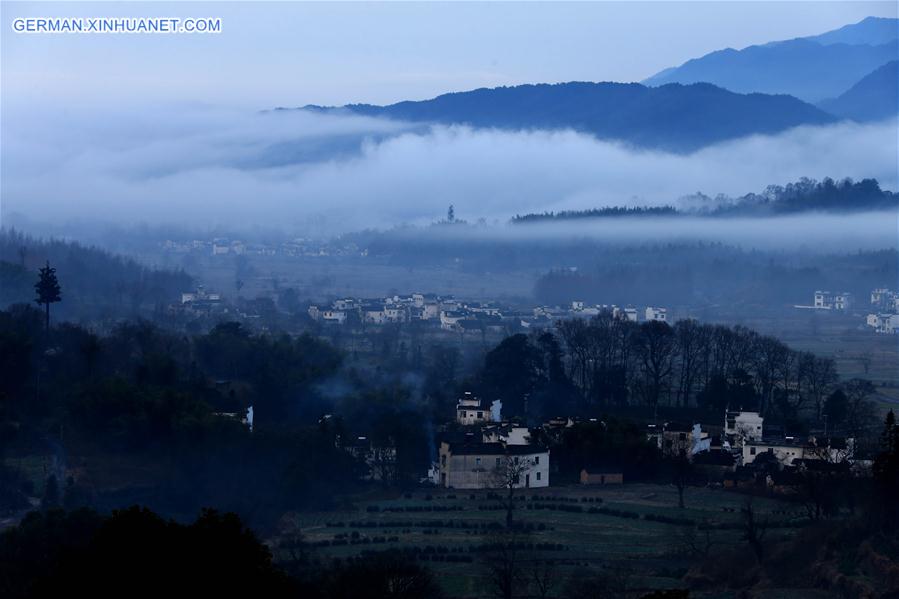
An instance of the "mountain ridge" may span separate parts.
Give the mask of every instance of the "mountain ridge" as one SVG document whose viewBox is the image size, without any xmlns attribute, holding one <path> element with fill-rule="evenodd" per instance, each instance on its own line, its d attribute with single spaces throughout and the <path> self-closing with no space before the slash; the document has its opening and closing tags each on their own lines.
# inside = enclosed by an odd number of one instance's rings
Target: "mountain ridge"
<svg viewBox="0 0 899 599">
<path fill-rule="evenodd" d="M 862 122 L 879 120 L 897 116 L 899 112 L 899 61 L 895 60 L 882 66 L 865 76 L 849 89 L 838 97 L 819 103 L 819 107 L 832 114 Z"/>
<path fill-rule="evenodd" d="M 802 38 L 770 44 L 750 46 L 741 50 L 730 48 L 715 51 L 664 70 L 643 81 L 646 86 L 657 86 L 672 83 L 686 84 L 700 82 L 707 82 L 738 93 L 760 92 L 771 94 L 785 93 L 811 103 L 834 97 L 845 91 L 865 75 L 899 55 L 899 42 L 893 40 L 884 44 L 873 45 L 836 43 L 824 45 Z"/>
<path fill-rule="evenodd" d="M 638 83 L 592 82 L 567 82 L 552 84 L 527 84 L 447 93 L 423 101 L 405 101 L 383 106 L 367 104 L 350 104 L 340 107 L 306 106 L 302 109 L 323 112 L 340 112 L 415 122 L 467 125 L 482 128 L 515 129 L 569 129 L 641 147 L 689 153 L 711 144 L 750 135 L 777 133 L 796 126 L 828 124 L 836 120 L 833 116 L 814 106 L 791 96 L 755 93 L 739 94 L 707 83 L 683 84 L 648 87 Z"/>
</svg>

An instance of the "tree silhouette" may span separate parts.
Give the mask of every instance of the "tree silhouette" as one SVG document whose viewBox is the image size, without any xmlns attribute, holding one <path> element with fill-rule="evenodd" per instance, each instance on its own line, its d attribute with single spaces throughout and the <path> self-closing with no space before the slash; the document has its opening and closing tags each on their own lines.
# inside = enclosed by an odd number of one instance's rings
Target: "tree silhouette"
<svg viewBox="0 0 899 599">
<path fill-rule="evenodd" d="M 58 481 L 55 475 L 51 474 L 46 481 L 44 493 L 41 502 L 41 507 L 44 509 L 49 509 L 57 507 L 60 505 L 60 493 Z"/>
<path fill-rule="evenodd" d="M 36 303 L 45 306 L 45 326 L 47 331 L 49 331 L 50 315 L 50 304 L 61 301 L 61 290 L 56 275 L 56 269 L 51 267 L 48 260 L 45 267 L 39 269 L 39 280 L 34 286 L 37 294 Z"/>
<path fill-rule="evenodd" d="M 499 496 L 502 507 L 506 513 L 506 528 L 512 529 L 514 525 L 514 514 L 517 488 L 521 485 L 521 478 L 531 467 L 530 459 L 525 457 L 514 457 L 507 454 L 500 461 L 493 470 L 493 477 L 497 487 L 504 488 L 508 492 L 505 497 Z"/>
</svg>

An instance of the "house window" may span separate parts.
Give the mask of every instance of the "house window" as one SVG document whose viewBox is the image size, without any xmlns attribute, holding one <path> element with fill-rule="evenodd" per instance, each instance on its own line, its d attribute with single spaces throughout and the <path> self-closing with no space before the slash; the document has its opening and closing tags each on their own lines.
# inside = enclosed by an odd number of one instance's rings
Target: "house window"
<svg viewBox="0 0 899 599">
<path fill-rule="evenodd" d="M 538 465 L 540 462 L 540 456 L 535 456 L 534 463 L 536 465 Z"/>
<path fill-rule="evenodd" d="M 497 457 L 496 460 L 496 466 L 499 467 L 500 467 L 501 463 L 501 458 Z"/>
<path fill-rule="evenodd" d="M 480 457 L 476 457 L 476 465 L 480 466 L 481 464 L 481 459 Z"/>
<path fill-rule="evenodd" d="M 479 412 L 481 411 L 477 412 L 477 418 L 479 419 L 483 418 L 483 412 Z"/>
<path fill-rule="evenodd" d="M 520 457 L 516 456 L 514 458 L 514 464 L 516 464 L 516 466 L 519 462 L 519 458 Z"/>
<path fill-rule="evenodd" d="M 536 480 L 541 480 L 541 472 L 537 471 L 539 472 L 536 472 Z"/>
<path fill-rule="evenodd" d="M 750 455 L 755 455 L 756 453 L 756 448 L 754 447 L 750 447 Z"/>
</svg>

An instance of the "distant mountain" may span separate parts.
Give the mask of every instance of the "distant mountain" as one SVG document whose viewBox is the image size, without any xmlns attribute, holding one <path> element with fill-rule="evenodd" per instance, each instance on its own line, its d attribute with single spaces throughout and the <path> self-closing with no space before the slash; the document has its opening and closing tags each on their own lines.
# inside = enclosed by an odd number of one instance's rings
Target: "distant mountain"
<svg viewBox="0 0 899 599">
<path fill-rule="evenodd" d="M 876 45 L 885 44 L 899 39 L 899 20 L 890 18 L 868 17 L 858 23 L 852 24 L 815 36 L 803 38 L 823 45 L 836 44 L 857 44 Z"/>
<path fill-rule="evenodd" d="M 819 106 L 832 114 L 862 122 L 879 120 L 899 116 L 899 61 L 894 60 L 884 65 L 863 78 L 839 97 L 821 102 Z"/>
<path fill-rule="evenodd" d="M 308 110 L 345 112 L 416 122 L 426 122 L 506 129 L 570 129 L 639 146 L 683 152 L 692 151 L 713 143 L 754 134 L 779 132 L 800 125 L 829 123 L 836 119 L 823 111 L 792 97 L 783 95 L 739 94 L 708 84 L 679 85 L 673 84 L 652 88 L 638 84 L 570 82 L 572 83 L 525 85 L 445 94 L 430 100 L 402 102 L 387 106 L 358 104 L 337 108 L 306 106 Z"/>
<path fill-rule="evenodd" d="M 809 102 L 817 102 L 838 96 L 863 77 L 889 61 L 896 59 L 899 52 L 896 30 L 898 21 L 894 19 L 869 19 L 817 36 L 752 46 L 739 50 L 728 48 L 689 61 L 678 67 L 666 69 L 644 81 L 646 85 L 654 86 L 675 83 L 708 82 L 740 93 L 757 92 L 776 94 L 789 94 Z"/>
</svg>

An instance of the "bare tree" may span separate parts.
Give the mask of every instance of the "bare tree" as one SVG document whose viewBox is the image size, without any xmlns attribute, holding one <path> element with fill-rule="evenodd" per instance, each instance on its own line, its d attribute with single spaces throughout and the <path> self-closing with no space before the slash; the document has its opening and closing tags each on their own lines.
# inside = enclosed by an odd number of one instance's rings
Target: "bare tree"
<svg viewBox="0 0 899 599">
<path fill-rule="evenodd" d="M 523 570 L 523 564 L 526 558 L 526 549 L 528 534 L 518 529 L 508 529 L 497 531 L 485 538 L 485 550 L 482 562 L 492 594 L 499 599 L 512 599 L 518 587 L 525 586 L 529 582 Z"/>
<path fill-rule="evenodd" d="M 825 399 L 832 390 L 838 379 L 834 361 L 828 358 L 821 358 L 804 351 L 799 358 L 799 378 L 806 394 L 813 403 L 815 407 L 817 420 L 821 419 Z"/>
<path fill-rule="evenodd" d="M 760 519 L 754 508 L 752 498 L 748 498 L 741 510 L 742 522 L 742 539 L 747 542 L 755 555 L 758 561 L 762 562 L 764 555 L 764 548 L 762 542 L 767 530 L 767 521 Z"/>
<path fill-rule="evenodd" d="M 680 554 L 685 554 L 691 557 L 702 559 L 706 558 L 711 554 L 715 544 L 712 528 L 705 521 L 702 525 L 690 526 L 681 526 L 677 528 L 674 538 L 674 545 L 673 549 Z"/>
<path fill-rule="evenodd" d="M 867 398 L 875 392 L 874 386 L 869 380 L 855 378 L 843 383 L 843 389 L 847 398 L 847 405 L 846 424 L 849 435 L 855 438 L 859 438 L 876 417 L 876 409 L 873 403 Z"/>
<path fill-rule="evenodd" d="M 681 320 L 675 324 L 674 330 L 676 337 L 678 349 L 677 353 L 679 370 L 678 375 L 677 402 L 683 408 L 689 404 L 696 378 L 698 374 L 699 366 L 707 339 L 706 329 L 698 324 L 695 320 Z"/>
<path fill-rule="evenodd" d="M 692 464 L 686 454 L 682 449 L 676 457 L 672 458 L 670 463 L 672 482 L 677 490 L 678 494 L 678 507 L 682 509 L 685 507 L 684 498 L 685 488 L 693 481 L 694 471 Z"/>
<path fill-rule="evenodd" d="M 872 363 L 873 355 L 870 351 L 866 351 L 857 355 L 856 359 L 864 370 L 865 375 L 868 375 Z"/>
<path fill-rule="evenodd" d="M 753 343 L 753 370 L 758 391 L 761 401 L 760 412 L 766 412 L 772 401 L 776 386 L 783 378 L 784 366 L 788 361 L 791 351 L 785 344 L 773 337 L 765 336 L 755 336 L 755 343 Z"/>
<path fill-rule="evenodd" d="M 492 473 L 496 486 L 505 490 L 505 494 L 499 496 L 502 506 L 506 513 L 506 525 L 508 529 L 512 529 L 514 525 L 514 512 L 516 505 L 516 491 L 521 485 L 521 478 L 530 468 L 531 464 L 529 458 L 511 455 L 507 454 L 500 458 Z"/>
<path fill-rule="evenodd" d="M 545 599 L 551 596 L 559 581 L 559 571 L 556 562 L 551 559 L 542 559 L 536 558 L 530 563 L 529 570 L 530 585 L 534 590 L 534 595 L 540 599 Z"/>
<path fill-rule="evenodd" d="M 673 369 L 673 360 L 676 348 L 676 339 L 670 326 L 665 323 L 656 321 L 650 321 L 641 325 L 636 337 L 635 348 L 641 364 L 642 384 L 645 400 L 651 407 L 656 407 L 662 394 L 667 391 Z"/>
</svg>

